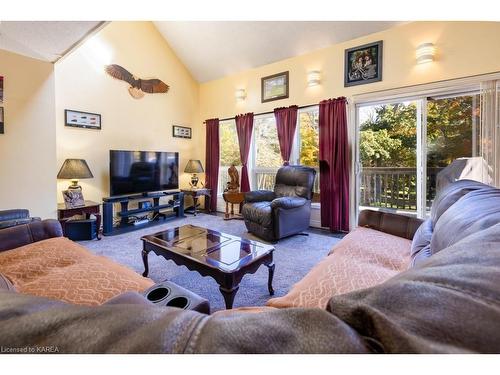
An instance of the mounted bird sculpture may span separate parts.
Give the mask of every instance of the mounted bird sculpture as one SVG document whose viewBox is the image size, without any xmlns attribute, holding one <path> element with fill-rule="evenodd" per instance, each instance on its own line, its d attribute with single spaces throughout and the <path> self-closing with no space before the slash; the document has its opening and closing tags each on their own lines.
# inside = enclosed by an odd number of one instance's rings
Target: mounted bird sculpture
<svg viewBox="0 0 500 375">
<path fill-rule="evenodd" d="M 116 64 L 106 65 L 105 70 L 109 75 L 117 79 L 122 80 L 130 84 L 128 90 L 131 96 L 136 99 L 139 99 L 143 97 L 145 93 L 165 93 L 169 91 L 169 86 L 159 79 L 142 79 L 138 78 L 121 66 Z"/>
</svg>

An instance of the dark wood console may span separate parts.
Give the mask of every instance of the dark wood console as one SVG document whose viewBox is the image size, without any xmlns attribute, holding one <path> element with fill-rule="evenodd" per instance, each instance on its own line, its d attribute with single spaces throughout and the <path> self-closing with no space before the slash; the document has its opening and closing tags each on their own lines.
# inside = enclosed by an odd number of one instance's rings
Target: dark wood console
<svg viewBox="0 0 500 375">
<path fill-rule="evenodd" d="M 184 193 L 178 190 L 172 191 L 124 196 L 103 198 L 103 235 L 107 236 L 119 234 L 159 224 L 164 221 L 184 217 Z M 129 209 L 129 203 L 135 201 L 152 201 L 151 206 Z M 142 214 L 147 214 L 152 212 L 152 217 L 140 224 L 134 224 Z M 120 211 L 116 212 L 117 219 L 115 219 L 114 205 L 120 203 Z M 168 203 L 160 204 L 160 198 L 169 197 Z"/>
</svg>

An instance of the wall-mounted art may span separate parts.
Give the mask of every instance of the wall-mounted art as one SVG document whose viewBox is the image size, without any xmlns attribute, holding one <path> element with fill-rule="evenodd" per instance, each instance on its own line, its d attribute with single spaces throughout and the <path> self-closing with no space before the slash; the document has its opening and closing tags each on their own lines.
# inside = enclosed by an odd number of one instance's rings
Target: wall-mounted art
<svg viewBox="0 0 500 375">
<path fill-rule="evenodd" d="M 71 110 L 65 109 L 65 125 L 71 127 L 75 127 L 89 129 L 94 129 L 101 130 L 101 116 L 100 114 Z"/>
<path fill-rule="evenodd" d="M 0 104 L 3 104 L 4 94 L 4 77 L 2 76 L 0 76 Z"/>
<path fill-rule="evenodd" d="M 0 107 L 0 134 L 4 134 L 4 108 L 2 107 Z"/>
<path fill-rule="evenodd" d="M 345 50 L 344 86 L 346 87 L 370 83 L 380 81 L 382 80 L 382 55 L 383 41 L 380 41 L 363 45 Z"/>
<path fill-rule="evenodd" d="M 289 98 L 289 71 L 284 72 L 261 78 L 261 103 L 282 99 Z"/>
<path fill-rule="evenodd" d="M 173 125 L 173 137 L 182 138 L 192 139 L 192 130 L 190 127 L 186 127 Z"/>
<path fill-rule="evenodd" d="M 114 78 L 124 81 L 130 84 L 128 90 L 131 96 L 136 99 L 139 99 L 143 97 L 145 93 L 151 93 L 149 94 L 160 93 L 165 93 L 169 91 L 169 86 L 159 79 L 142 79 L 138 78 L 121 66 L 116 64 L 115 64 L 105 66 L 105 70 L 108 74 Z"/>
</svg>

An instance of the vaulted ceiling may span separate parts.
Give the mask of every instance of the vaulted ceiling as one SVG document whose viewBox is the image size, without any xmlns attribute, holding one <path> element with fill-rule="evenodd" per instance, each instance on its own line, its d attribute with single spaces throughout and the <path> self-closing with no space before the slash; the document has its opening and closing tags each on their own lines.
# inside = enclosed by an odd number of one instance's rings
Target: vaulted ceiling
<svg viewBox="0 0 500 375">
<path fill-rule="evenodd" d="M 103 22 L 97 21 L 2 21 L 0 24 L 0 49 L 6 50 L 37 59 L 53 62 L 57 60 L 96 28 Z"/>
<path fill-rule="evenodd" d="M 211 21 L 199 21 L 195 22 L 181 21 L 155 21 L 154 24 L 180 59 L 200 83 L 216 79 L 238 72 L 302 54 L 393 27 L 403 22 L 367 21 Z"/>
</svg>

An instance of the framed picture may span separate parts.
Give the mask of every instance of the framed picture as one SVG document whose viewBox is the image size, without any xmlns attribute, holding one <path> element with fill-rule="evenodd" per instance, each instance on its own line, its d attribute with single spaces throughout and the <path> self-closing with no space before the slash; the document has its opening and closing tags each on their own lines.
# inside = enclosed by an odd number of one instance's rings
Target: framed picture
<svg viewBox="0 0 500 375">
<path fill-rule="evenodd" d="M 4 108 L 2 107 L 0 107 L 0 134 L 4 134 Z"/>
<path fill-rule="evenodd" d="M 66 126 L 82 128 L 92 129 L 96 129 L 101 130 L 101 115 L 93 113 L 77 111 L 73 110 L 65 110 L 65 124 Z"/>
<path fill-rule="evenodd" d="M 345 50 L 344 86 L 346 87 L 370 83 L 380 81 L 382 80 L 382 57 L 383 41 L 376 42 Z"/>
<path fill-rule="evenodd" d="M 83 196 L 82 191 L 79 187 L 78 189 L 70 189 L 62 191 L 63 196 L 66 209 L 67 208 L 71 208 L 80 207 L 85 205 L 85 202 Z"/>
<path fill-rule="evenodd" d="M 261 103 L 277 100 L 284 99 L 289 97 L 289 71 L 284 72 L 261 78 Z"/>
<path fill-rule="evenodd" d="M 173 125 L 173 137 L 182 138 L 192 139 L 192 130 L 190 127 L 186 127 Z"/>
<path fill-rule="evenodd" d="M 4 96 L 4 77 L 2 76 L 0 76 L 0 104 L 3 104 Z"/>
</svg>

